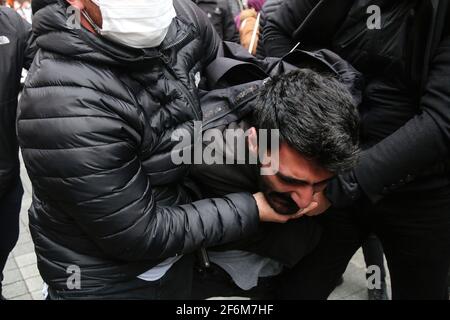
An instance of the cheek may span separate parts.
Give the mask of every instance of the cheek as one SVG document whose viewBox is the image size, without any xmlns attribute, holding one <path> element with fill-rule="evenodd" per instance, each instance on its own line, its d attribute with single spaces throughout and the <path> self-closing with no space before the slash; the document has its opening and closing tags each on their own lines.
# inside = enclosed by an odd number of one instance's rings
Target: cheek
<svg viewBox="0 0 450 320">
<path fill-rule="evenodd" d="M 101 28 L 103 27 L 103 23 L 102 14 L 100 8 L 96 5 L 90 1 L 85 1 L 85 6 L 86 10 L 91 18 L 92 18 L 97 25 Z"/>
<path fill-rule="evenodd" d="M 310 197 L 314 194 L 314 189 L 310 186 L 304 186 L 300 187 L 296 187 L 294 191 L 293 192 L 298 198 L 303 199 Z"/>
<path fill-rule="evenodd" d="M 80 0 L 68 0 L 68 3 L 72 6 L 80 10 L 86 9 L 85 8 L 85 4 L 84 2 L 86 1 Z"/>
</svg>

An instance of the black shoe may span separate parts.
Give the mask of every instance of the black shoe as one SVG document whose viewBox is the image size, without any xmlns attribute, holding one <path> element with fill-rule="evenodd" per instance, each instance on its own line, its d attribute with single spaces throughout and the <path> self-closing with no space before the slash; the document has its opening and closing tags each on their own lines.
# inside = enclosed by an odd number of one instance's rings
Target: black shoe
<svg viewBox="0 0 450 320">
<path fill-rule="evenodd" d="M 382 289 L 368 289 L 368 300 L 389 300 L 389 298 L 387 292 L 386 284 L 384 283 L 381 288 Z"/>
</svg>

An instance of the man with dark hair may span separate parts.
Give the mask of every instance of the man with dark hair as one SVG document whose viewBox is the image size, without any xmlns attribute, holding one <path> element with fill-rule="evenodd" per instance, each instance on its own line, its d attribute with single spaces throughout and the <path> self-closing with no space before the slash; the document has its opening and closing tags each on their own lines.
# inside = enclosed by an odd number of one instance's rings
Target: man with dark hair
<svg viewBox="0 0 450 320">
<path fill-rule="evenodd" d="M 307 69 L 302 69 L 272 78 L 259 91 L 252 115 L 215 127 L 210 124 L 204 135 L 217 137 L 217 130 L 222 131 L 223 141 L 213 141 L 217 145 L 225 144 L 224 164 L 205 164 L 193 166 L 192 175 L 206 197 L 217 196 L 239 191 L 263 191 L 270 205 L 278 212 L 289 215 L 302 210 L 304 215 L 315 209 L 323 195 L 323 191 L 332 177 L 353 167 L 356 162 L 358 153 L 358 134 L 359 114 L 354 100 L 348 89 L 333 75 L 323 74 Z M 212 266 L 198 270 L 194 279 L 194 298 L 205 298 L 216 296 L 248 296 L 254 298 L 277 298 L 278 282 L 285 270 L 289 270 L 314 248 L 319 241 L 321 230 L 313 218 L 305 217 L 281 226 L 266 223 L 258 234 L 237 243 L 210 249 L 208 253 Z M 237 132 L 238 137 L 246 140 L 246 164 L 238 164 L 239 153 L 234 147 L 235 140 L 229 141 L 230 131 Z M 274 162 L 279 163 L 278 170 L 263 175 L 261 170 Z M 268 133 L 267 142 L 273 142 L 271 135 L 276 135 L 279 140 L 279 145 L 264 142 L 260 134 Z M 257 154 L 261 156 L 260 161 L 252 164 L 248 159 Z M 236 164 L 230 164 L 229 159 L 236 159 Z"/>
<path fill-rule="evenodd" d="M 283 56 L 296 46 L 300 48 L 328 48 L 348 61 L 364 74 L 366 87 L 361 107 L 362 117 L 361 136 L 362 156 L 355 168 L 333 180 L 325 194 L 334 207 L 323 216 L 324 235 L 318 248 L 299 265 L 296 274 L 300 287 L 291 286 L 287 280 L 285 284 L 297 298 L 312 299 L 326 299 L 333 289 L 337 278 L 343 273 L 350 259 L 370 233 L 374 232 L 381 240 L 390 271 L 393 299 L 449 299 L 445 281 L 450 264 L 450 126 L 450 2 L 445 0 L 428 1 L 350 0 L 285 0 L 276 13 L 270 17 L 264 32 L 265 48 L 271 56 Z M 374 287 L 381 287 L 381 270 L 376 270 Z"/>
<path fill-rule="evenodd" d="M 18 147 L 15 122 L 20 83 L 23 68 L 28 68 L 33 57 L 31 46 L 31 26 L 12 9 L 0 5 L 0 298 L 2 293 L 1 282 L 3 278 L 3 270 L 9 255 L 17 241 L 19 233 L 19 216 L 23 191 L 19 173 L 20 166 L 19 162 Z"/>
</svg>

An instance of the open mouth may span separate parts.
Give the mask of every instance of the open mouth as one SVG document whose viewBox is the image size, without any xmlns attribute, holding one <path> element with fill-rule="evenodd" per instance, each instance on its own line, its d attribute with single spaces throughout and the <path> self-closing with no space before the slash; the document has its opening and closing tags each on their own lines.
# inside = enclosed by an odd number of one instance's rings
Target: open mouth
<svg viewBox="0 0 450 320">
<path fill-rule="evenodd" d="M 272 208 L 280 214 L 286 215 L 290 215 L 294 214 L 298 212 L 300 208 L 297 205 L 288 195 L 276 193 L 272 192 L 273 193 L 269 193 L 266 197 L 268 201 Z"/>
</svg>

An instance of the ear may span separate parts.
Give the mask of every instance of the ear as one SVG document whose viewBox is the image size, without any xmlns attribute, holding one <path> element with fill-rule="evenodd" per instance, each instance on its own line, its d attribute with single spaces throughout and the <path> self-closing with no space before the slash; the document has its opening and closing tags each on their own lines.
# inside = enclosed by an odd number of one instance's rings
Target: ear
<svg viewBox="0 0 450 320">
<path fill-rule="evenodd" d="M 257 131 L 255 127 L 250 127 L 252 128 L 248 129 L 248 141 L 249 149 L 250 153 L 256 156 L 258 155 L 258 138 Z"/>
<path fill-rule="evenodd" d="M 82 0 L 67 0 L 68 3 L 72 6 L 80 10 L 83 10 L 85 8 L 84 4 Z"/>
</svg>

